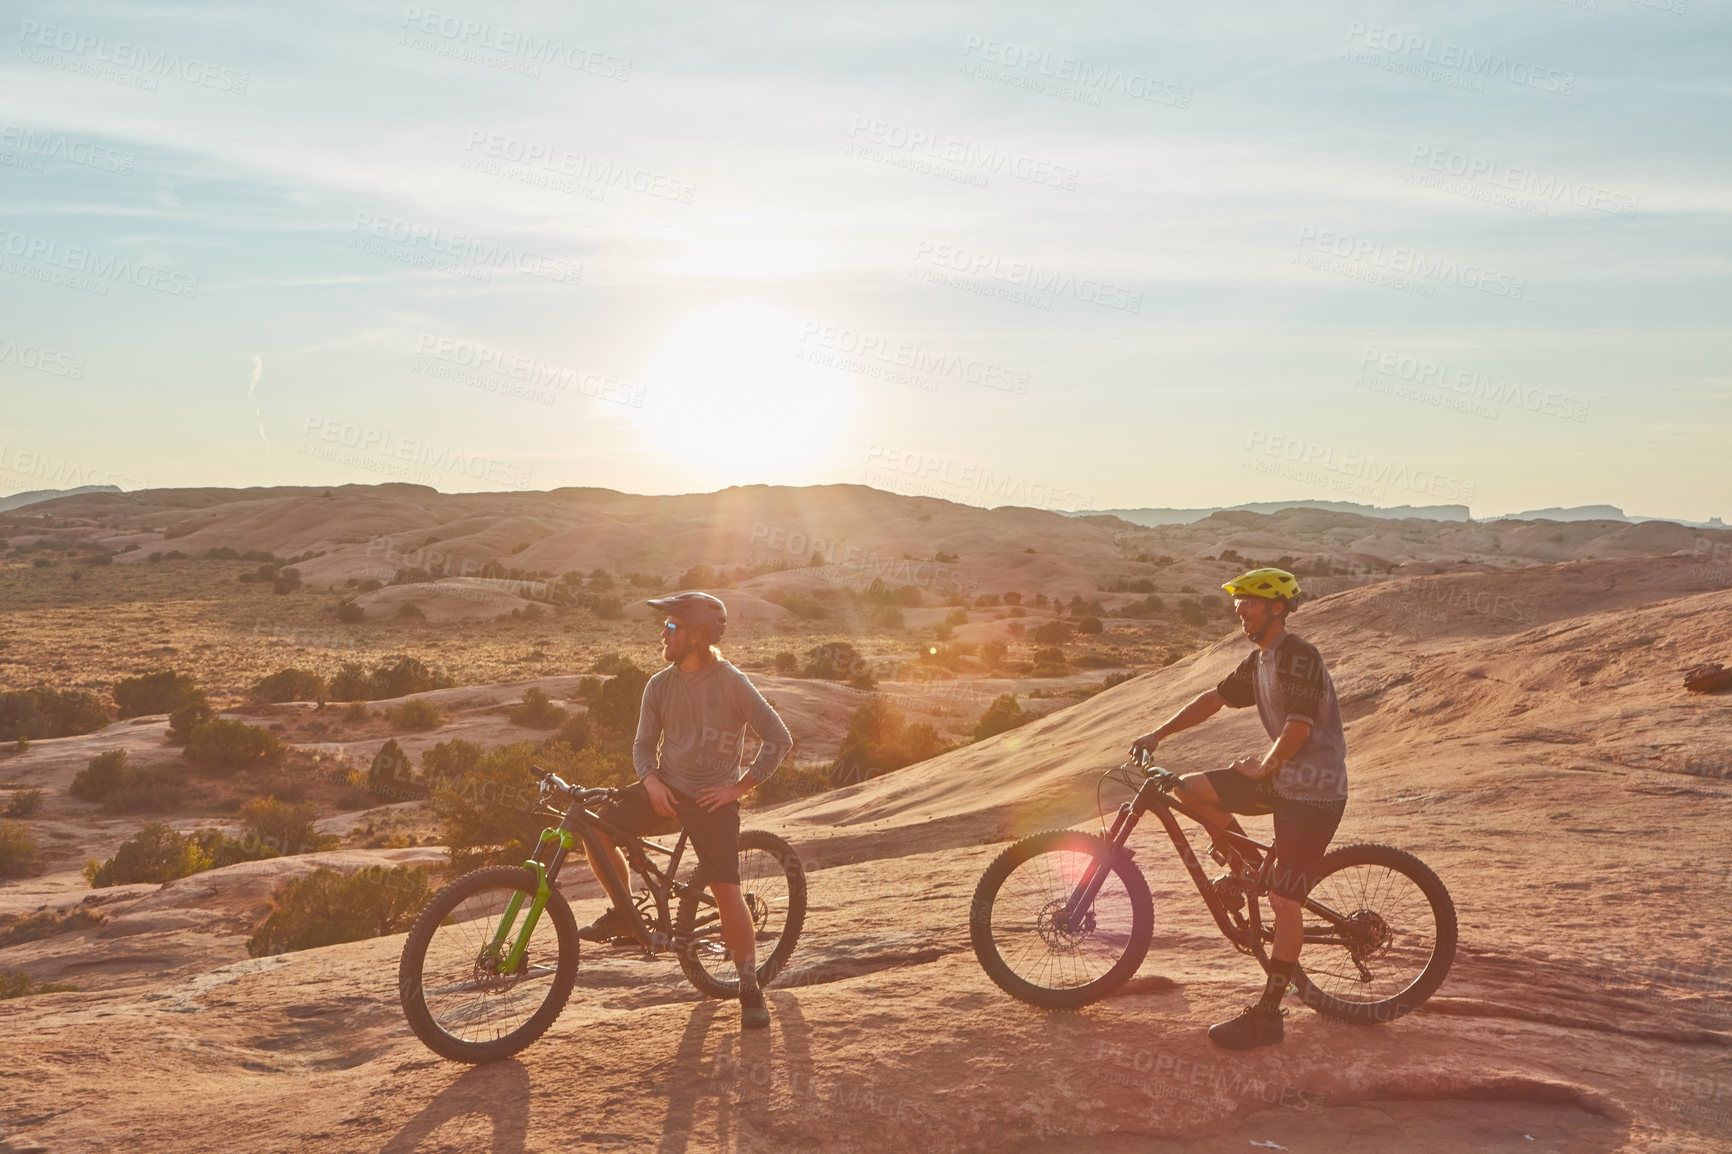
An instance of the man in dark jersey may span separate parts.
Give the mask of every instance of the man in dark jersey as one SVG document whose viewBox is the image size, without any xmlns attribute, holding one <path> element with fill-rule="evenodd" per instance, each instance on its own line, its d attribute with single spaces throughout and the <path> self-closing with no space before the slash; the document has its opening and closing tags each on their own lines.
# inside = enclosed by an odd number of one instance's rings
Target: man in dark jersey
<svg viewBox="0 0 1732 1154">
<path fill-rule="evenodd" d="M 1280 1004 L 1301 951 L 1303 928 L 1302 904 L 1318 875 L 1319 864 L 1344 812 L 1347 794 L 1344 736 L 1336 692 L 1317 648 L 1285 630 L 1299 587 L 1292 573 L 1260 567 L 1222 586 L 1232 597 L 1245 634 L 1257 647 L 1216 687 L 1201 694 L 1159 728 L 1137 739 L 1132 752 L 1152 751 L 1166 736 L 1202 723 L 1224 707 L 1255 707 L 1273 743 L 1264 756 L 1239 758 L 1228 768 L 1185 776 L 1174 795 L 1202 815 L 1220 843 L 1220 829 L 1242 832 L 1232 814 L 1274 815 L 1274 862 L 1269 875 L 1270 902 L 1275 914 L 1274 940 L 1263 997 L 1235 1018 L 1211 1027 L 1210 1038 L 1226 1048 L 1243 1049 L 1280 1042 L 1284 1036 Z"/>
<path fill-rule="evenodd" d="M 668 615 L 662 631 L 665 668 L 650 678 L 644 689 L 633 755 L 639 783 L 622 791 L 619 799 L 596 812 L 617 827 L 641 836 L 665 835 L 684 829 L 715 897 L 722 933 L 738 972 L 743 1027 L 766 1027 L 771 1020 L 757 979 L 753 922 L 742 895 L 738 864 L 739 798 L 770 776 L 793 745 L 788 729 L 743 672 L 721 657 L 716 647 L 727 626 L 725 604 L 703 592 L 683 592 L 647 603 Z M 578 934 L 586 940 L 604 941 L 629 934 L 625 917 L 611 907 Z M 744 730 L 749 725 L 763 742 L 747 773 L 740 774 Z M 598 835 L 618 877 L 630 879 L 624 855 L 605 838 Z"/>
</svg>

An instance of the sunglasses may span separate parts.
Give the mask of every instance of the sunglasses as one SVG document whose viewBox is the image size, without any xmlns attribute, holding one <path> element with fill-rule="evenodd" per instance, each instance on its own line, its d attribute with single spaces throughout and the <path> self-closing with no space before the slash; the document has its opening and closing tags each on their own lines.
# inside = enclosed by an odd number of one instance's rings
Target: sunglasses
<svg viewBox="0 0 1732 1154">
<path fill-rule="evenodd" d="M 670 635 L 676 633 L 681 627 L 680 623 L 673 621 L 666 621 L 662 628 L 663 635 Z"/>
</svg>

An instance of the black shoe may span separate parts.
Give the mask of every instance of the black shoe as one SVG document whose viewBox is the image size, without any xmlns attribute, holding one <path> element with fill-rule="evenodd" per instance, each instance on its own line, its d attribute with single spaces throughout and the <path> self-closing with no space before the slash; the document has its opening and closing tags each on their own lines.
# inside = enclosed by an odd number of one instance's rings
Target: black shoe
<svg viewBox="0 0 1732 1154">
<path fill-rule="evenodd" d="M 610 906 L 603 914 L 590 924 L 578 929 L 577 936 L 582 940 L 599 943 L 632 938 L 631 930 L 626 918 Z"/>
<path fill-rule="evenodd" d="M 1258 1004 L 1253 1004 L 1231 1020 L 1211 1026 L 1209 1036 L 1212 1041 L 1226 1049 L 1243 1050 L 1283 1042 L 1283 1016 L 1280 1010 L 1265 1010 Z"/>
<path fill-rule="evenodd" d="M 744 1029 L 755 1029 L 767 1027 L 770 1023 L 770 1016 L 761 989 L 755 984 L 748 986 L 742 984 L 739 996 L 741 1007 L 741 1024 Z"/>
</svg>

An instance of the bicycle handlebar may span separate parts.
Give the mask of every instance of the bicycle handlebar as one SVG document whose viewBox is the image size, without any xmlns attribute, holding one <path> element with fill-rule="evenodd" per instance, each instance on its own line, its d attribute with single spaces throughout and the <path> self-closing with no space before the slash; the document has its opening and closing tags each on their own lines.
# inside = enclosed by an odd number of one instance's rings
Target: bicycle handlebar
<svg viewBox="0 0 1732 1154">
<path fill-rule="evenodd" d="M 1147 750 L 1139 750 L 1133 760 L 1126 762 L 1124 766 L 1139 769 L 1146 778 L 1156 779 L 1164 790 L 1170 789 L 1180 781 L 1179 775 L 1162 767 L 1153 765 L 1151 752 Z"/>
<path fill-rule="evenodd" d="M 620 791 L 603 787 L 583 787 L 571 785 L 552 772 L 532 763 L 530 769 L 540 780 L 538 788 L 538 804 L 546 804 L 554 793 L 562 794 L 578 804 L 587 805 L 593 802 L 614 799 Z"/>
</svg>

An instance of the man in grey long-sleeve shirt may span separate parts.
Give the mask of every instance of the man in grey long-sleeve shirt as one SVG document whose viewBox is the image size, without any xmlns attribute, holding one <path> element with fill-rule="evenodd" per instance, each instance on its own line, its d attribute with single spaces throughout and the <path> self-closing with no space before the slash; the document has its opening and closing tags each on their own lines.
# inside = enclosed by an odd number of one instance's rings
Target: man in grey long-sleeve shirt
<svg viewBox="0 0 1732 1154">
<path fill-rule="evenodd" d="M 669 614 L 663 630 L 663 657 L 670 663 L 646 683 L 632 756 L 640 784 L 596 812 L 615 826 L 640 835 L 668 834 L 683 826 L 715 898 L 723 934 L 739 974 L 743 1026 L 767 1026 L 769 1018 L 757 980 L 753 923 L 741 894 L 738 866 L 739 798 L 771 775 L 792 746 L 792 738 L 780 718 L 742 672 L 721 658 L 715 647 L 726 627 L 726 606 L 708 594 L 688 592 L 647 602 Z M 578 934 L 589 940 L 600 941 L 627 934 L 623 917 L 611 908 Z M 745 728 L 749 725 L 763 742 L 747 774 L 739 774 Z M 629 878 L 623 854 L 608 844 L 618 878 Z"/>
</svg>

